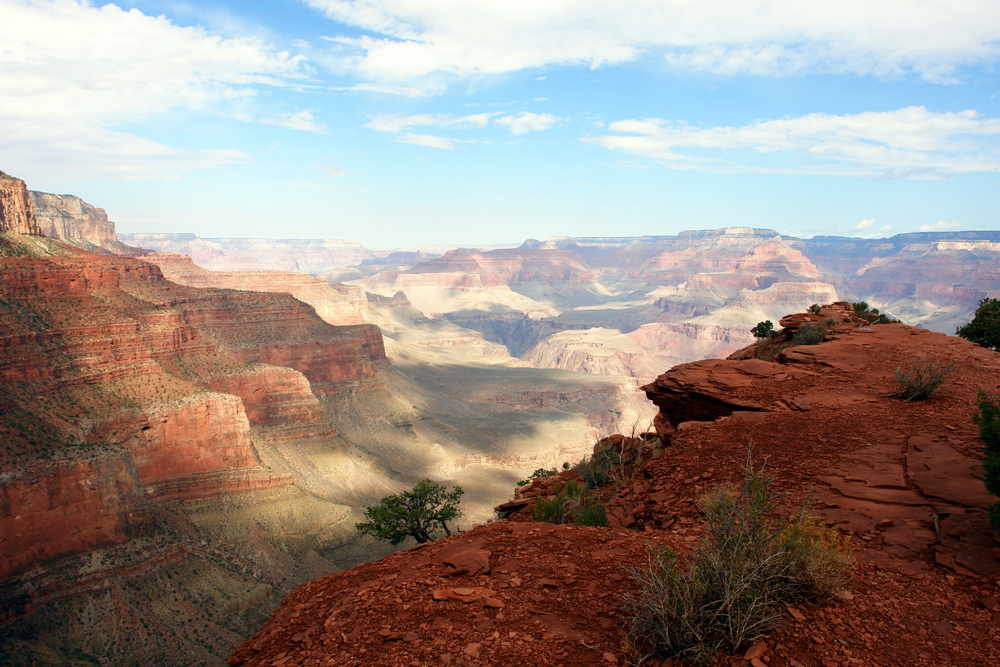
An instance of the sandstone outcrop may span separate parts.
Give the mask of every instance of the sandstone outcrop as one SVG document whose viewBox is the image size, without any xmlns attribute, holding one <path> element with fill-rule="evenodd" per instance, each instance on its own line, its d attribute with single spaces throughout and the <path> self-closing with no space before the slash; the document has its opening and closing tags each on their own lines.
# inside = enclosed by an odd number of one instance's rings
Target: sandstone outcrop
<svg viewBox="0 0 1000 667">
<path fill-rule="evenodd" d="M 34 191 L 28 191 L 41 234 L 89 250 L 103 254 L 134 256 L 141 254 L 142 250 L 125 245 L 118 240 L 115 231 L 115 224 L 109 220 L 105 210 L 93 206 L 73 195 L 59 195 Z"/>
<path fill-rule="evenodd" d="M 626 463 L 602 491 L 611 527 L 604 529 L 530 522 L 535 491 L 543 498 L 555 492 L 555 477 L 537 479 L 500 508 L 512 517 L 301 586 L 257 633 L 232 654 L 229 665 L 314 664 L 486 664 L 663 665 L 675 662 L 624 650 L 622 628 L 629 620 L 621 598 L 635 590 L 627 569 L 646 565 L 646 543 L 666 545 L 683 555 L 702 534 L 695 498 L 702 492 L 737 476 L 751 442 L 755 461 L 765 461 L 785 512 L 813 494 L 812 509 L 821 520 L 853 535 L 856 561 L 851 591 L 826 604 L 791 607 L 786 623 L 743 655 L 715 657 L 714 664 L 736 667 L 750 660 L 775 665 L 920 665 L 933 658 L 943 664 L 968 666 L 1000 662 L 1000 649 L 990 641 L 1000 609 L 992 580 L 1000 574 L 1000 543 L 985 522 L 984 504 L 997 500 L 982 494 L 981 445 L 969 414 L 978 387 L 995 387 L 1000 355 L 962 340 L 900 324 L 854 323 L 845 303 L 823 307 L 822 315 L 835 320 L 825 343 L 787 347 L 773 362 L 756 359 L 714 360 L 678 365 L 645 388 L 660 408 L 660 433 L 603 440 Z M 918 355 L 957 365 L 944 388 L 929 400 L 908 402 L 893 397 L 893 369 L 908 365 Z M 448 563 L 470 553 L 485 555 L 488 565 L 459 575 Z M 801 313 L 783 320 L 792 329 L 811 322 L 814 313 Z M 568 470 L 556 476 L 564 481 L 577 475 Z"/>
<path fill-rule="evenodd" d="M 31 202 L 26 185 L 23 181 L 0 172 L 0 232 L 13 232 L 22 234 L 35 235 L 41 234 L 38 224 L 31 206 Z"/>
</svg>

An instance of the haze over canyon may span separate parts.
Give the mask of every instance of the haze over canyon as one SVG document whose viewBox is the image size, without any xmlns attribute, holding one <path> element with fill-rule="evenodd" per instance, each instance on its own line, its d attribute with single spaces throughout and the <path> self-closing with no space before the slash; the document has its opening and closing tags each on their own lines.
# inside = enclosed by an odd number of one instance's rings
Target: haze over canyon
<svg viewBox="0 0 1000 667">
<path fill-rule="evenodd" d="M 908 325 L 949 334 L 970 319 L 981 298 L 1000 296 L 1000 231 L 910 233 L 877 239 L 823 236 L 803 239 L 741 226 L 666 236 L 533 238 L 516 247 L 373 250 L 349 240 L 202 238 L 194 234 L 117 234 L 105 211 L 74 196 L 29 191 L 25 182 L 0 173 L 0 581 L 4 650 L 57 664 L 223 664 L 234 648 L 256 631 L 293 586 L 390 553 L 391 547 L 354 535 L 364 508 L 425 478 L 465 488 L 463 530 L 488 521 L 520 480 L 537 468 L 579 461 L 604 436 L 648 431 L 659 408 L 638 389 L 677 364 L 727 356 L 754 341 L 749 328 L 819 304 L 861 300 Z"/>
</svg>

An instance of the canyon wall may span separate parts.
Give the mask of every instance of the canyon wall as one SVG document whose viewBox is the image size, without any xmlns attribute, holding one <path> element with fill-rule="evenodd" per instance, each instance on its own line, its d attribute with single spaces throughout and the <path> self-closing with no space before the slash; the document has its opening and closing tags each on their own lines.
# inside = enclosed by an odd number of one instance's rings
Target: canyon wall
<svg viewBox="0 0 1000 667">
<path fill-rule="evenodd" d="M 23 181 L 0 172 L 0 232 L 13 232 L 32 235 L 37 235 L 41 233 L 32 208 L 26 185 Z"/>
</svg>

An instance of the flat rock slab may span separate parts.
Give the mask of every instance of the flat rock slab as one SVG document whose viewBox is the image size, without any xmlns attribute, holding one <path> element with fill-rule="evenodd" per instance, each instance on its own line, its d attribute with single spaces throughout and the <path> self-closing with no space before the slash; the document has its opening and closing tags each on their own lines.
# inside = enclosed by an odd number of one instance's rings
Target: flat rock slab
<svg viewBox="0 0 1000 667">
<path fill-rule="evenodd" d="M 857 482 L 847 482 L 840 478 L 830 477 L 819 477 L 818 479 L 825 482 L 838 492 L 845 497 L 896 505 L 922 506 L 928 505 L 929 501 L 919 494 L 910 490 L 888 488 L 871 487 L 866 484 Z"/>
<path fill-rule="evenodd" d="M 986 507 L 996 500 L 986 492 L 982 479 L 984 474 L 980 462 L 964 455 L 930 435 L 917 435 L 909 439 L 910 450 L 907 455 L 908 476 L 926 496 L 942 499 L 951 503 L 972 507 Z"/>
</svg>

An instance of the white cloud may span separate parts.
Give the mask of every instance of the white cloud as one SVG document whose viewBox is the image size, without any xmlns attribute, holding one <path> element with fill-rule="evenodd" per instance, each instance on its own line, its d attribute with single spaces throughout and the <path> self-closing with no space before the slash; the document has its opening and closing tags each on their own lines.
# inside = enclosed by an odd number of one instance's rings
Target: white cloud
<svg viewBox="0 0 1000 667">
<path fill-rule="evenodd" d="M 456 143 L 475 143 L 481 141 L 474 139 L 457 139 L 429 134 L 411 133 L 410 129 L 420 127 L 444 130 L 466 130 L 485 129 L 492 122 L 516 135 L 523 135 L 533 131 L 544 131 L 563 121 L 560 117 L 549 114 L 539 114 L 525 112 L 504 116 L 497 112 L 486 112 L 477 114 L 458 116 L 443 114 L 381 114 L 373 117 L 363 126 L 378 132 L 396 134 L 396 141 L 435 148 L 453 149 Z"/>
<path fill-rule="evenodd" d="M 416 115 L 394 114 L 381 114 L 372 118 L 364 127 L 380 132 L 400 132 L 412 127 L 431 127 L 461 129 L 482 128 L 488 125 L 490 119 L 497 113 L 482 113 L 456 117 L 442 114 L 420 114 Z"/>
<path fill-rule="evenodd" d="M 876 219 L 865 219 L 858 223 L 853 229 L 859 231 L 868 229 L 876 224 Z"/>
<path fill-rule="evenodd" d="M 422 146 L 449 150 L 454 148 L 454 141 L 447 138 L 434 135 L 409 133 L 405 133 L 398 136 L 396 140 L 400 142 Z"/>
<path fill-rule="evenodd" d="M 919 226 L 919 231 L 923 232 L 940 231 L 946 231 L 959 229 L 962 225 L 962 223 L 955 221 L 939 221 L 932 224 L 927 224 Z"/>
<path fill-rule="evenodd" d="M 342 167 L 331 165 L 320 167 L 321 172 L 322 171 L 332 178 L 342 178 L 350 175 L 352 173 Z"/>
<path fill-rule="evenodd" d="M 919 179 L 944 178 L 953 174 L 1000 171 L 1000 118 L 982 118 L 974 111 L 935 113 L 921 107 L 910 107 L 889 112 L 867 112 L 850 115 L 812 114 L 775 120 L 764 120 L 740 127 L 699 127 L 664 119 L 633 119 L 614 122 L 608 127 L 614 134 L 582 139 L 588 143 L 652 159 L 672 168 L 734 173 L 808 173 Z"/>
<path fill-rule="evenodd" d="M 739 3 L 728 0 L 621 0 L 613 3 L 597 0 L 303 0 L 335 21 L 373 33 L 359 37 L 333 36 L 342 64 L 374 80 L 413 81 L 430 76 L 480 76 L 555 65 L 599 66 L 635 60 L 646 54 L 660 56 L 671 66 L 729 74 L 787 75 L 810 71 L 883 76 L 914 73 L 930 81 L 951 81 L 961 67 L 995 62 L 1000 55 L 1000 4 L 992 0 L 924 0 L 906 3 L 847 0 L 836 2 L 803 2 L 799 0 L 761 0 Z"/>
<path fill-rule="evenodd" d="M 562 118 L 551 114 L 537 114 L 523 111 L 516 114 L 499 118 L 495 122 L 499 125 L 508 128 L 511 133 L 515 135 L 523 135 L 533 131 L 544 131 L 549 129 L 563 120 Z"/>
<path fill-rule="evenodd" d="M 326 127 L 316 121 L 311 112 L 307 110 L 297 112 L 281 114 L 269 117 L 262 118 L 260 122 L 292 129 L 317 133 L 326 133 Z"/>
<path fill-rule="evenodd" d="M 335 87 L 331 88 L 332 90 L 349 92 L 368 92 L 409 97 L 419 97 L 428 96 L 428 92 L 412 87 L 390 85 L 370 83 L 360 83 L 349 86 Z"/>
<path fill-rule="evenodd" d="M 124 133 L 120 129 L 182 108 L 236 114 L 253 99 L 259 87 L 284 86 L 289 79 L 305 77 L 309 71 L 302 60 L 251 38 L 223 39 L 201 28 L 176 26 L 164 17 L 149 17 L 134 9 L 126 11 L 112 4 L 97 8 L 84 0 L 0 0 L 0 151 L 6 167 L 25 175 L 52 172 L 81 177 L 154 177 L 198 167 L 211 167 L 247 157 L 233 150 L 192 150 L 173 148 Z"/>
</svg>

